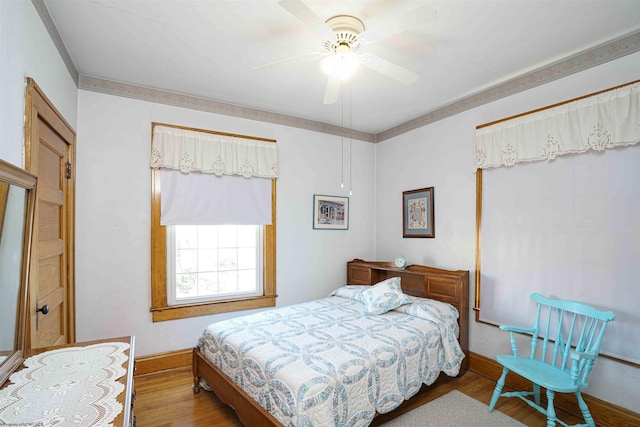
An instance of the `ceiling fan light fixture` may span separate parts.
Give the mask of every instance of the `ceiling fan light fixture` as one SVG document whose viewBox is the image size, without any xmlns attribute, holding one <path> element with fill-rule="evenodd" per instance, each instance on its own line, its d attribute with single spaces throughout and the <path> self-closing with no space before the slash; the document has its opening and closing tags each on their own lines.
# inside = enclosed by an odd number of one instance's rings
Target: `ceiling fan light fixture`
<svg viewBox="0 0 640 427">
<path fill-rule="evenodd" d="M 350 79 L 355 73 L 359 64 L 358 59 L 352 52 L 348 51 L 346 52 L 337 52 L 326 57 L 320 63 L 322 71 L 329 76 L 337 78 L 342 81 Z"/>
<path fill-rule="evenodd" d="M 355 74 L 361 64 L 365 67 L 406 85 L 413 84 L 418 79 L 418 75 L 412 71 L 378 56 L 374 54 L 365 52 L 361 54 L 358 52 L 361 46 L 404 31 L 422 26 L 436 17 L 436 10 L 427 5 L 420 6 L 400 15 L 393 17 L 381 26 L 381 30 L 372 29 L 366 29 L 362 20 L 350 15 L 340 15 L 334 16 L 324 21 L 304 4 L 306 0 L 279 0 L 280 6 L 316 34 L 323 42 L 324 50 L 320 64 L 321 68 L 328 76 L 323 99 L 323 103 L 327 105 L 336 103 L 339 97 L 341 84 Z M 321 52 L 313 52 L 314 55 Z"/>
<path fill-rule="evenodd" d="M 358 19 L 354 17 L 345 15 L 340 15 L 329 19 L 325 23 L 334 31 L 335 37 L 331 39 L 325 40 L 325 49 L 331 53 L 320 63 L 323 72 L 330 76 L 343 81 L 347 80 L 355 74 L 359 64 L 359 60 L 354 52 L 359 48 L 360 44 L 358 37 L 364 30 L 364 24 Z"/>
</svg>

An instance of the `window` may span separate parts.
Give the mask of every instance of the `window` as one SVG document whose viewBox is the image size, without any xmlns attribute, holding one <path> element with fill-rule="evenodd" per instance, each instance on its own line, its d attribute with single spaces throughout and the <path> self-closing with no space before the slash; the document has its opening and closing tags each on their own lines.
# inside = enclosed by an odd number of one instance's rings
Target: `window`
<svg viewBox="0 0 640 427">
<path fill-rule="evenodd" d="M 262 282 L 260 291 L 260 295 L 247 296 L 231 295 L 207 301 L 193 301 L 179 300 L 172 304 L 167 291 L 167 267 L 168 259 L 167 241 L 169 237 L 168 227 L 160 226 L 160 170 L 152 170 L 152 204 L 151 245 L 152 253 L 151 260 L 152 278 L 151 282 L 152 292 L 152 304 L 151 309 L 153 321 L 161 321 L 227 312 L 269 307 L 274 307 L 276 302 L 276 266 L 275 262 L 276 248 L 276 205 L 275 201 L 276 191 L 276 182 L 272 179 L 272 225 L 257 226 L 261 235 L 261 270 L 256 270 L 256 276 L 260 277 Z"/>
<path fill-rule="evenodd" d="M 271 178 L 271 225 L 176 225 L 161 226 L 161 166 L 153 163 L 162 152 L 152 148 L 151 264 L 151 309 L 153 322 L 275 306 L 276 300 L 276 266 L 275 262 L 276 246 L 276 179 Z M 153 123 L 155 133 L 158 125 L 175 133 L 185 131 L 190 138 L 196 133 L 208 142 L 217 143 L 216 135 L 232 138 L 239 138 L 251 144 L 255 140 L 276 143 L 272 140 L 191 129 Z M 264 164 L 274 169 L 277 177 L 277 159 L 274 154 Z M 269 209 L 263 212 L 269 218 Z M 266 174 L 255 174 L 262 177 Z"/>
<path fill-rule="evenodd" d="M 167 227 L 167 252 L 168 260 L 167 285 L 168 305 L 172 306 L 189 303 L 205 302 L 230 298 L 262 295 L 262 277 L 258 272 L 262 271 L 262 228 L 256 225 L 175 225 Z"/>
</svg>

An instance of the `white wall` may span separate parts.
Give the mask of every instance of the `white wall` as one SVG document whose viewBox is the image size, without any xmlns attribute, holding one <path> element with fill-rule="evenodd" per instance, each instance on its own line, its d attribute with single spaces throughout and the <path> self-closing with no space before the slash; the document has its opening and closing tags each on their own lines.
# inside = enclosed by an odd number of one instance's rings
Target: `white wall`
<svg viewBox="0 0 640 427">
<path fill-rule="evenodd" d="M 77 89 L 73 80 L 41 21 L 37 12 L 30 1 L 20 0 L 0 0 L 0 158 L 23 168 L 25 93 L 25 77 L 32 77 L 72 127 L 76 128 L 77 108 Z"/>
<path fill-rule="evenodd" d="M 22 0 L 0 0 L 0 158 L 19 167 L 24 167 L 24 135 L 25 89 L 26 77 L 32 77 L 58 109 L 71 126 L 75 127 L 77 115 L 77 89 L 73 80 L 41 21 L 31 2 Z M 12 343 L 14 339 L 13 332 L 4 330 L 1 335 Z M 11 315 L 11 311 L 0 307 L 4 319 Z M 15 299 L 2 300 L 1 304 L 14 303 Z M 7 277 L 7 272 L 3 272 L 3 283 Z M 7 348 L 6 344 L 0 344 L 0 348 Z M 14 249 L 12 254 L 15 259 L 16 254 Z M 3 319 L 0 325 L 7 324 Z M 3 291 L 3 299 L 7 295 Z"/>
<path fill-rule="evenodd" d="M 391 259 L 400 254 L 406 255 L 410 263 L 425 264 L 443 268 L 470 270 L 470 300 L 472 306 L 475 296 L 475 209 L 474 138 L 476 126 L 636 80 L 640 69 L 640 52 L 631 55 L 556 81 L 465 112 L 377 144 L 376 241 L 378 259 Z M 606 359 L 600 358 L 594 370 L 586 393 L 640 413 L 640 369 Z M 435 186 L 435 239 L 402 239 L 402 191 Z M 497 354 L 510 352 L 507 336 L 495 327 L 471 321 L 470 332 L 470 350 L 493 359 Z M 470 318 L 475 320 L 475 313 L 470 309 Z"/>
<path fill-rule="evenodd" d="M 77 162 L 76 258 L 76 290 L 77 338 L 83 340 L 126 335 L 136 335 L 136 357 L 193 347 L 203 329 L 211 322 L 239 315 L 232 313 L 153 323 L 150 312 L 150 156 L 151 122 L 157 122 L 276 139 L 278 144 L 279 176 L 277 183 L 277 305 L 281 306 L 326 296 L 333 289 L 346 283 L 346 261 L 358 257 L 373 258 L 374 236 L 374 144 L 353 141 L 353 194 L 350 199 L 350 229 L 342 231 L 312 229 L 312 194 L 349 195 L 340 188 L 340 138 L 319 133 L 80 90 L 79 95 Z"/>
</svg>

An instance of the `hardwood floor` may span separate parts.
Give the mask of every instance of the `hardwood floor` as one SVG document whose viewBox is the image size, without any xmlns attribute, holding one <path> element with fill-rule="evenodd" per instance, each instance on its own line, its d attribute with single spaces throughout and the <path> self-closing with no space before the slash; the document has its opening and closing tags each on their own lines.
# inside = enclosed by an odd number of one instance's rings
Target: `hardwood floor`
<svg viewBox="0 0 640 427">
<path fill-rule="evenodd" d="M 135 414 L 138 427 L 210 427 L 242 427 L 233 410 L 219 401 L 214 394 L 203 390 L 198 394 L 193 394 L 191 368 L 134 377 L 137 397 L 135 403 Z M 488 405 L 495 384 L 494 381 L 470 371 L 462 376 L 432 387 L 410 401 L 410 405 L 393 412 L 395 417 L 400 412 L 406 412 L 422 404 L 439 397 L 454 389 L 464 393 Z M 501 398 L 498 402 L 496 409 L 529 426 L 546 426 L 546 417 L 518 399 Z M 582 420 L 558 410 L 558 416 L 570 425 L 583 421 Z M 372 425 L 380 425 L 392 418 L 388 415 L 378 416 Z"/>
</svg>

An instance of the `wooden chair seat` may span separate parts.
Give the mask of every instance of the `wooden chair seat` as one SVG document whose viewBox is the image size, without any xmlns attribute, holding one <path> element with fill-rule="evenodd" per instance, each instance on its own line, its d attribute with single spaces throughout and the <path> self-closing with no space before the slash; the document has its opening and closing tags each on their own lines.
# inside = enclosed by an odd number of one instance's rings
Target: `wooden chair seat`
<svg viewBox="0 0 640 427">
<path fill-rule="evenodd" d="M 547 416 L 547 426 L 552 427 L 559 423 L 567 427 L 567 424 L 557 418 L 553 401 L 556 392 L 575 393 L 585 423 L 575 425 L 595 427 L 595 423 L 581 394 L 582 389 L 588 386 L 587 380 L 599 353 L 603 337 L 607 324 L 615 319 L 615 313 L 611 311 L 601 311 L 581 302 L 553 299 L 534 293 L 530 297 L 537 306 L 536 317 L 532 328 L 527 328 L 503 325 L 499 329 L 509 332 L 512 355 L 498 355 L 496 359 L 503 367 L 503 372 L 496 384 L 489 407 L 489 412 L 493 411 L 497 402 L 500 397 L 517 397 Z M 502 393 L 506 376 L 511 370 L 532 382 L 532 390 L 509 392 Z M 531 335 L 530 351 L 524 356 L 519 353 L 515 334 Z M 546 389 L 547 409 L 540 406 L 540 388 Z"/>
<path fill-rule="evenodd" d="M 510 355 L 498 355 L 496 359 L 502 365 L 511 371 L 514 372 L 546 389 L 551 389 L 557 392 L 571 393 L 576 391 L 580 387 L 571 379 L 570 370 L 562 369 L 540 361 L 522 357 L 518 357 Z"/>
</svg>

